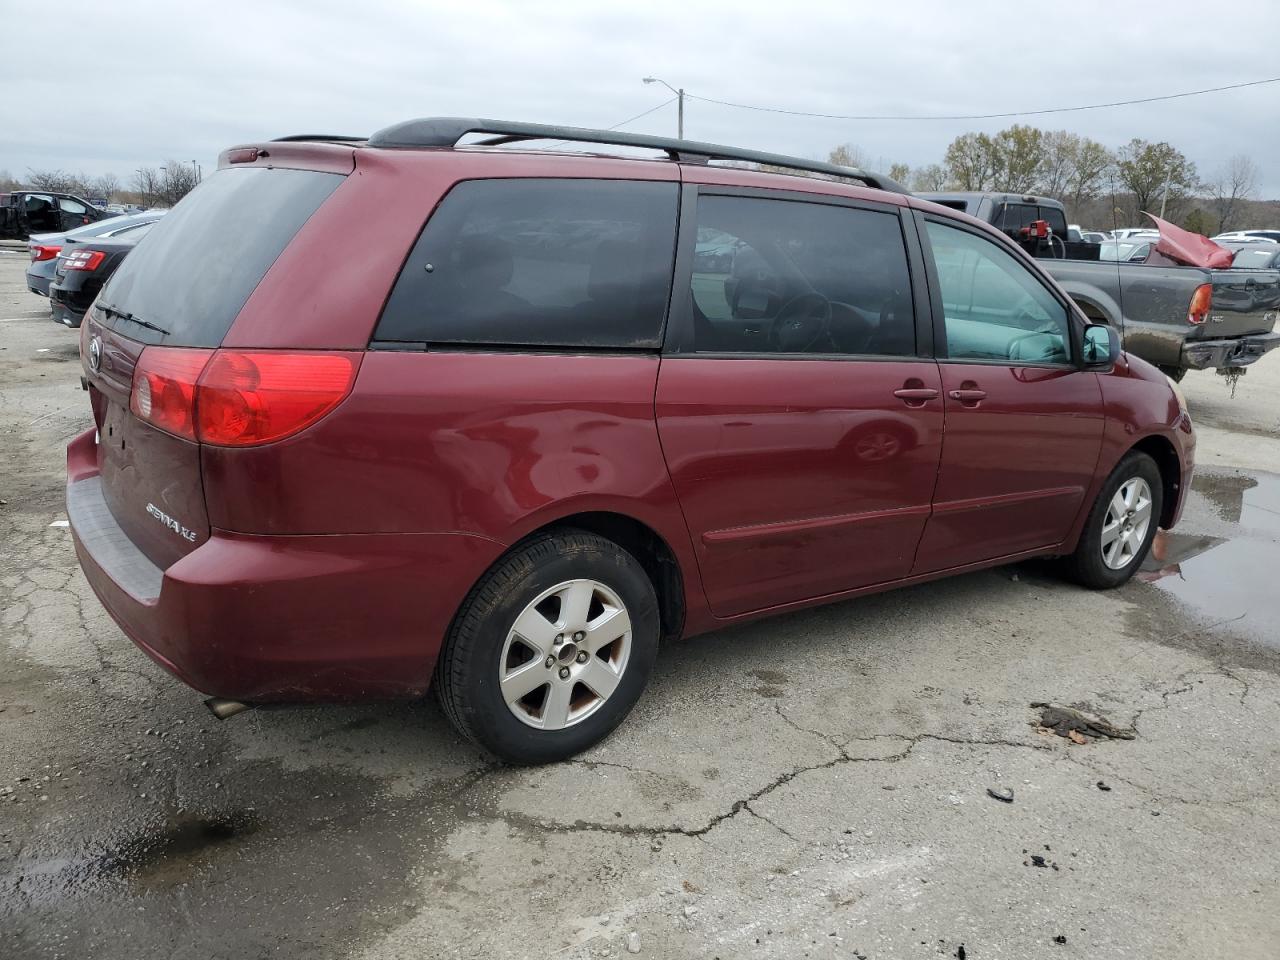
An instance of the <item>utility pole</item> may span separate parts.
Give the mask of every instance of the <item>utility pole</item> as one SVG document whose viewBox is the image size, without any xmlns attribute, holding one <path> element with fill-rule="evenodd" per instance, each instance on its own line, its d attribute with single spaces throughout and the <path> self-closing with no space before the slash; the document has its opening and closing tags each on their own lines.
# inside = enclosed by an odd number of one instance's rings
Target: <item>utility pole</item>
<svg viewBox="0 0 1280 960">
<path fill-rule="evenodd" d="M 678 129 L 678 139 L 684 139 L 684 117 L 685 95 L 684 88 L 675 88 L 665 81 L 656 77 L 651 76 L 641 79 L 644 84 L 659 83 L 676 95 L 678 107 L 677 115 Z"/>
<path fill-rule="evenodd" d="M 1161 207 L 1160 212 L 1160 217 L 1163 221 L 1165 217 L 1165 213 L 1172 173 L 1172 168 L 1170 168 L 1167 174 L 1163 190 Z"/>
</svg>

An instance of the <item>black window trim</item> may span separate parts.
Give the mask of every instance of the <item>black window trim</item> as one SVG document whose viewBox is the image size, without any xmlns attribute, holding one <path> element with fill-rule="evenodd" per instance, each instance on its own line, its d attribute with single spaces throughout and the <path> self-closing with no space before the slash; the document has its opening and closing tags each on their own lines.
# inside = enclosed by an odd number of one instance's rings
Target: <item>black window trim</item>
<svg viewBox="0 0 1280 960">
<path fill-rule="evenodd" d="M 665 178 L 576 175 L 550 176 L 543 174 L 514 174 L 502 176 L 464 176 L 454 181 L 437 197 L 425 216 L 420 227 L 405 252 L 395 278 L 386 292 L 370 332 L 366 348 L 380 352 L 410 352 L 504 354 L 532 354 L 578 356 L 614 355 L 620 356 L 655 355 L 662 353 L 670 323 L 673 286 L 669 278 L 662 319 L 656 345 L 635 346 L 599 345 L 511 344 L 495 342 L 466 343 L 455 341 L 381 339 L 377 334 L 397 284 L 423 234 L 438 211 L 455 189 L 464 184 L 485 181 L 581 181 L 585 180 L 615 182 L 666 183 L 674 185 L 677 189 L 675 230 L 671 277 L 679 273 L 680 234 L 686 187 L 679 179 Z"/>
<path fill-rule="evenodd" d="M 1038 263 L 1000 230 L 993 236 L 991 232 L 968 223 L 931 213 L 913 210 L 919 240 L 924 256 L 924 265 L 928 278 L 930 303 L 935 321 L 933 325 L 933 340 L 936 359 L 940 363 L 970 364 L 1013 367 L 1029 367 L 1079 370 L 1084 368 L 1081 355 L 1083 331 L 1088 324 L 1074 302 L 1045 281 Z M 953 358 L 949 356 L 940 286 L 932 246 L 926 226 L 929 222 L 964 231 L 1005 249 L 1029 268 L 1028 272 L 1041 287 L 1067 311 L 1069 360 L 1065 362 L 1003 360 L 998 358 Z"/>
<path fill-rule="evenodd" d="M 675 267 L 662 352 L 664 359 L 723 359 L 809 361 L 832 360 L 856 362 L 930 362 L 934 360 L 932 308 L 926 272 L 926 263 L 909 218 L 909 208 L 897 204 L 802 191 L 692 183 L 684 183 L 681 190 L 680 219 Z M 728 351 L 697 351 L 693 349 L 694 335 L 692 304 L 692 270 L 697 231 L 698 201 L 701 196 L 715 196 L 778 200 L 867 210 L 894 215 L 898 222 L 907 262 L 915 324 L 915 353 L 910 355 L 832 353 L 796 353 Z"/>
</svg>

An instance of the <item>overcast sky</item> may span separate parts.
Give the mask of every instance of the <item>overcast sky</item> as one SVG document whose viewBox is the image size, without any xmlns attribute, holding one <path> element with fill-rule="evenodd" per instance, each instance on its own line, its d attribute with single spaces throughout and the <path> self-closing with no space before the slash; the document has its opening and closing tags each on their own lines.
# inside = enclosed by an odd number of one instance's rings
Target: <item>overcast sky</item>
<svg viewBox="0 0 1280 960">
<path fill-rule="evenodd" d="M 0 167 L 21 177 L 28 168 L 117 173 L 126 184 L 137 166 L 173 160 L 199 160 L 207 172 L 225 146 L 297 132 L 365 133 L 413 116 L 460 115 L 607 127 L 661 103 L 671 94 L 640 79 L 652 73 L 694 95 L 772 107 L 833 114 L 967 114 L 1048 108 L 1164 94 L 1280 75 L 1280 1 L 1217 6 L 1199 2 L 945 2 L 941 0 L 813 2 L 544 0 L 540 2 L 316 0 L 293 4 L 230 0 L 194 5 L 124 0 L 44 42 L 8 43 L 0 65 Z M 1171 142 L 1195 161 L 1202 176 L 1211 178 L 1233 153 L 1249 154 L 1260 168 L 1262 197 L 1280 197 L 1280 87 L 1279 83 L 1167 102 L 1017 120 L 922 122 L 850 121 L 782 116 L 688 100 L 686 137 L 816 157 L 842 142 L 855 143 L 881 169 L 898 160 L 915 166 L 940 160 L 949 140 L 968 130 L 997 130 L 1015 121 L 1073 130 L 1115 147 L 1134 137 Z M 674 136 L 676 111 L 674 103 L 624 128 Z M 12 37 L 24 19 L 54 27 L 41 7 L 8 0 L 5 19 Z"/>
</svg>

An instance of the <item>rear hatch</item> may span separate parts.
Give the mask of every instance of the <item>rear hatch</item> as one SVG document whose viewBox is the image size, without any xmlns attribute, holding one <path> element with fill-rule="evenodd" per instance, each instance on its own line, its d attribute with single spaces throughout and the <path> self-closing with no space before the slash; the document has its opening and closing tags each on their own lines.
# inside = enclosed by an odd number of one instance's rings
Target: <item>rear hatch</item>
<svg viewBox="0 0 1280 960">
<path fill-rule="evenodd" d="M 1219 269 L 1210 271 L 1213 288 L 1208 321 L 1194 328 L 1189 335 L 1189 339 L 1210 340 L 1225 339 L 1270 332 L 1275 327 L 1280 309 L 1280 270 Z"/>
<path fill-rule="evenodd" d="M 161 219 L 109 280 L 82 325 L 82 351 L 99 438 L 97 452 L 103 496 L 116 522 L 152 563 L 164 568 L 202 544 L 210 534 L 202 484 L 200 444 L 195 439 L 195 381 L 213 357 L 246 300 L 298 230 L 343 180 L 343 175 L 309 170 L 231 167 L 212 175 Z"/>
</svg>

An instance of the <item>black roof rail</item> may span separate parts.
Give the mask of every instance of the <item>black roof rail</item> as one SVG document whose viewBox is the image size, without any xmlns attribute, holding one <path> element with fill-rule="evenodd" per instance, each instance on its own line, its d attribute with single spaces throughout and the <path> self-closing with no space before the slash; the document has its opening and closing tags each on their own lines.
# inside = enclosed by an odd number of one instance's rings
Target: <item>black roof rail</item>
<svg viewBox="0 0 1280 960">
<path fill-rule="evenodd" d="M 666 152 L 672 160 L 690 162 L 706 162 L 710 160 L 741 161 L 858 180 L 872 187 L 906 195 L 907 189 L 888 177 L 859 169 L 825 162 L 707 143 L 605 130 L 477 118 L 435 117 L 410 120 L 377 131 L 367 141 L 367 146 L 398 148 L 454 147 L 467 134 L 490 134 L 490 138 L 479 142 L 483 145 L 496 145 L 529 140 L 556 140 L 655 149 Z"/>
</svg>

